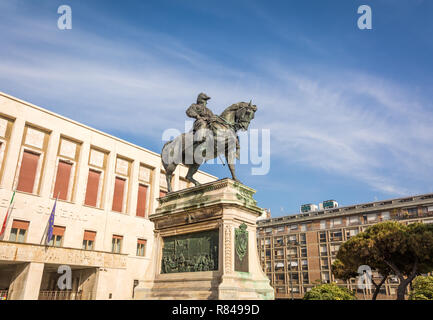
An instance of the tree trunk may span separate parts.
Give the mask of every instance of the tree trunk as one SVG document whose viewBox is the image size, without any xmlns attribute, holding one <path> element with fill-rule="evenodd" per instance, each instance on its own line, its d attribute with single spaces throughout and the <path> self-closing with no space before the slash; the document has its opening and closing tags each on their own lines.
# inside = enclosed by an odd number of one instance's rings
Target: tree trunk
<svg viewBox="0 0 433 320">
<path fill-rule="evenodd" d="M 405 281 L 401 281 L 397 289 L 397 300 L 405 300 L 405 294 L 406 288 L 408 283 Z"/>
<path fill-rule="evenodd" d="M 373 280 L 372 282 L 375 286 L 375 291 L 373 295 L 372 300 L 376 300 L 379 293 L 381 287 L 386 280 L 388 276 L 389 275 L 387 275 L 383 277 L 381 281 L 377 286 Z"/>
<path fill-rule="evenodd" d="M 397 268 L 395 264 L 386 260 L 383 261 L 395 272 L 395 273 L 399 278 L 400 279 L 400 283 L 397 290 L 397 300 L 405 300 L 405 293 L 407 285 L 414 279 L 417 273 L 418 261 L 418 259 L 415 259 L 414 264 L 412 268 L 412 271 L 409 276 L 405 279 L 404 278 L 403 273 Z"/>
</svg>

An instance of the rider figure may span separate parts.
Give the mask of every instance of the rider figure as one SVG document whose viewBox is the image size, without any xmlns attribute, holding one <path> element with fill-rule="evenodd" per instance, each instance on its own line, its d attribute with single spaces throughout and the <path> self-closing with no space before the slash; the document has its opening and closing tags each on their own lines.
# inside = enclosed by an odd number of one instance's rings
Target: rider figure
<svg viewBox="0 0 433 320">
<path fill-rule="evenodd" d="M 188 117 L 197 119 L 194 123 L 193 130 L 194 134 L 198 133 L 196 139 L 196 143 L 201 143 L 205 141 L 206 130 L 199 130 L 202 129 L 211 129 L 211 122 L 217 117 L 213 113 L 207 106 L 207 101 L 211 99 L 204 93 L 200 93 L 197 99 L 197 103 L 192 105 L 187 109 L 186 113 Z"/>
</svg>

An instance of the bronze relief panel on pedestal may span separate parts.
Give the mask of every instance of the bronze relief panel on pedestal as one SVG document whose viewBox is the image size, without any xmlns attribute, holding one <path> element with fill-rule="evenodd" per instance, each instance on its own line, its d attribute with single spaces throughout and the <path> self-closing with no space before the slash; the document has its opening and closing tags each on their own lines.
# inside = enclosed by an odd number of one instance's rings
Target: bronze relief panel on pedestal
<svg viewBox="0 0 433 320">
<path fill-rule="evenodd" d="M 219 229 L 207 231 L 168 237 L 163 238 L 163 243 L 161 267 L 161 274 L 188 272 L 213 271 L 219 270 L 218 269 Z"/>
</svg>

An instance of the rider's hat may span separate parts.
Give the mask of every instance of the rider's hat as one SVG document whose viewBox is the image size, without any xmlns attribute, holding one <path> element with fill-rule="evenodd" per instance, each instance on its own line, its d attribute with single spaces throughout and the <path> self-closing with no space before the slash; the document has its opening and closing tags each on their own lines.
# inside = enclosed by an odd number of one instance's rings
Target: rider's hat
<svg viewBox="0 0 433 320">
<path fill-rule="evenodd" d="M 210 99 L 212 99 L 204 93 L 201 93 L 198 95 L 197 102 L 198 103 L 202 101 L 206 101 Z"/>
</svg>

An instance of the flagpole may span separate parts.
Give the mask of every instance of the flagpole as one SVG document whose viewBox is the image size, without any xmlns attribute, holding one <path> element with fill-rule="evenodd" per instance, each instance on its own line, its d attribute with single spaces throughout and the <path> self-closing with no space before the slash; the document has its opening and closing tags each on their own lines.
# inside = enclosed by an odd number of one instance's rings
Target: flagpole
<svg viewBox="0 0 433 320">
<path fill-rule="evenodd" d="M 3 240 L 4 234 L 5 234 L 6 226 L 13 209 L 14 200 L 16 192 L 16 189 L 13 193 L 9 206 L 7 210 L 5 218 L 3 223 L 2 228 L 0 231 L 0 240 Z"/>
<path fill-rule="evenodd" d="M 46 238 L 46 245 L 48 245 L 52 238 L 52 234 L 54 225 L 55 213 L 57 203 L 60 192 L 58 192 L 58 194 L 56 198 L 48 223 L 48 232 Z"/>
</svg>

